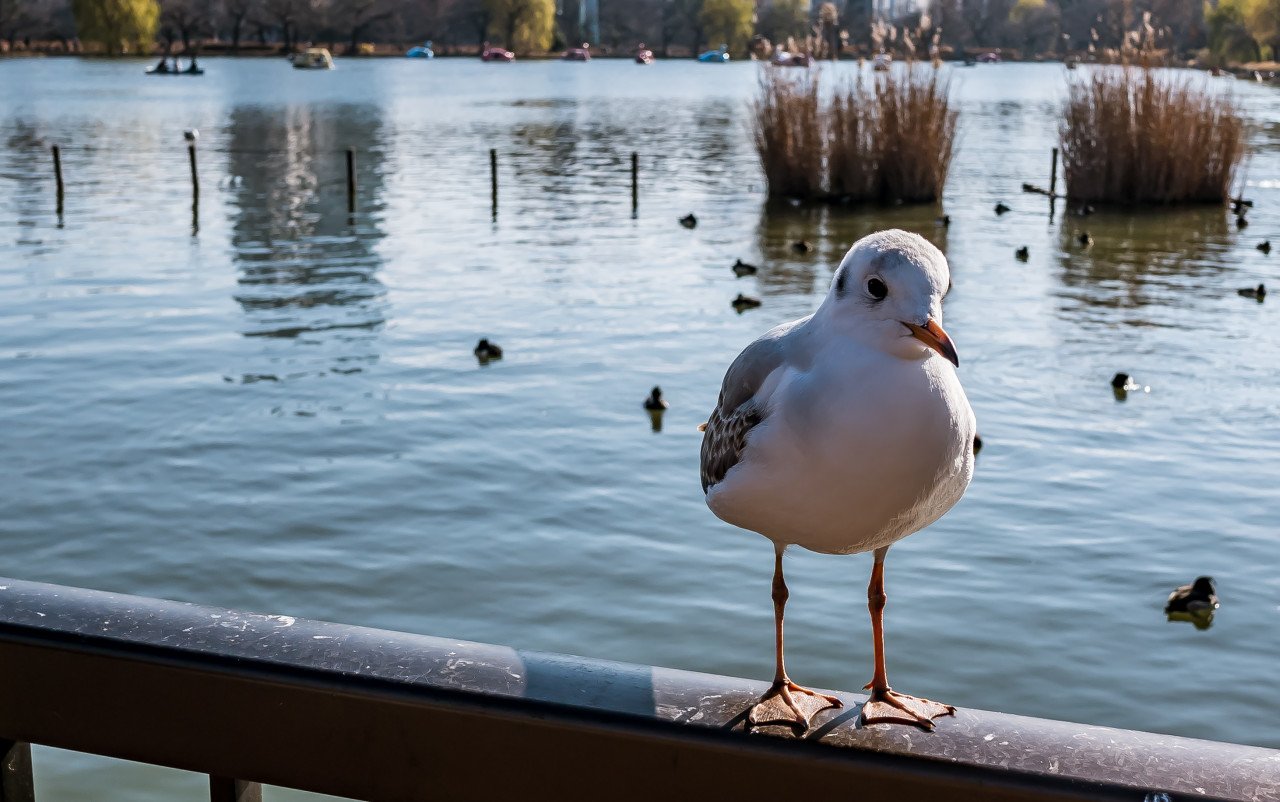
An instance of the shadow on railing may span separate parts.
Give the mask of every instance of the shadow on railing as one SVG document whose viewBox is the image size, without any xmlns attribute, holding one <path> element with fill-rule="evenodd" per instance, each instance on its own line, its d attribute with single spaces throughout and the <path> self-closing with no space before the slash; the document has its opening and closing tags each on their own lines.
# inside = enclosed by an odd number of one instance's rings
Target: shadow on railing
<svg viewBox="0 0 1280 802">
<path fill-rule="evenodd" d="M 614 800 L 733 799 L 983 800 L 1280 800 L 1280 751 L 969 710 L 941 719 L 933 734 L 894 725 L 859 726 L 860 694 L 840 694 L 847 704 L 798 740 L 782 730 L 747 735 L 742 728 L 745 710 L 764 689 L 764 683 L 653 667 L 622 664 L 272 615 L 264 615 L 0 578 L 0 802 L 34 800 L 28 744 L 35 743 L 209 774 L 213 800 L 260 800 L 259 782 L 354 798 L 379 800 L 602 799 Z"/>
</svg>

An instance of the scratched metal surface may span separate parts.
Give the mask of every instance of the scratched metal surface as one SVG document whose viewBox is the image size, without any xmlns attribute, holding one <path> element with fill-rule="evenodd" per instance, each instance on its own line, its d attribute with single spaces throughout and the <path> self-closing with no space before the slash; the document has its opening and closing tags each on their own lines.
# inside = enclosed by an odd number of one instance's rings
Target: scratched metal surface
<svg viewBox="0 0 1280 802">
<path fill-rule="evenodd" d="M 242 671 L 251 666 L 276 669 L 299 680 L 334 675 L 353 688 L 394 687 L 409 691 L 442 690 L 544 703 L 668 722 L 672 725 L 742 732 L 744 712 L 765 687 L 764 683 L 700 673 L 611 662 L 323 622 L 76 589 L 0 578 L 0 640 L 41 631 L 64 643 L 101 647 L 142 660 L 197 658 L 210 668 Z M 843 693 L 844 710 L 825 712 L 802 737 L 819 748 L 832 747 L 958 763 L 1154 792 L 1265 802 L 1280 797 L 1280 751 L 967 709 L 940 720 L 934 733 L 893 725 L 860 726 L 856 716 L 864 695 Z M 787 728 L 768 728 L 752 736 L 794 737 Z M 0 694 L 21 694 L 21 689 L 6 685 Z"/>
</svg>

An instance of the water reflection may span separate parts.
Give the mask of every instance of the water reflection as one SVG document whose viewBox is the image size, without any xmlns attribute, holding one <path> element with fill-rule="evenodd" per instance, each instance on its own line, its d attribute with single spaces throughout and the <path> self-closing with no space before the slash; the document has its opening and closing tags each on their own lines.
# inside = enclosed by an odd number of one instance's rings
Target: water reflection
<svg viewBox="0 0 1280 802">
<path fill-rule="evenodd" d="M 1163 210 L 1156 212 L 1103 211 L 1085 216 L 1072 209 L 1063 219 L 1058 232 L 1061 310 L 1070 312 L 1082 306 L 1113 309 L 1138 310 L 1169 302 L 1174 293 L 1191 289 L 1220 293 L 1221 275 L 1228 267 L 1222 260 L 1232 247 L 1232 239 L 1222 207 Z M 1133 319 L 1135 325 L 1149 321 Z"/>
<path fill-rule="evenodd" d="M 760 291 L 767 295 L 815 292 L 824 293 L 834 271 L 852 244 L 862 237 L 887 228 L 898 228 L 924 236 L 946 254 L 947 250 L 947 228 L 938 222 L 940 210 L 931 205 L 885 206 L 865 204 L 846 206 L 771 199 L 762 205 L 757 230 L 757 239 L 765 264 L 758 277 Z M 801 248 L 802 244 L 811 244 L 811 249 Z"/>
<path fill-rule="evenodd" d="M 381 118 L 377 107 L 343 106 L 332 108 L 291 107 L 280 113 L 249 106 L 232 109 L 227 125 L 228 159 L 234 214 L 231 240 L 239 278 L 235 299 L 245 313 L 244 336 L 287 339 L 332 345 L 335 372 L 357 371 L 350 363 L 376 360 L 376 333 L 385 321 L 385 288 L 377 275 L 382 264 L 376 245 L 386 235 L 379 224 L 384 180 L 380 156 L 383 140 Z M 349 215 L 346 203 L 345 148 L 353 145 L 358 151 L 358 215 Z"/>
</svg>

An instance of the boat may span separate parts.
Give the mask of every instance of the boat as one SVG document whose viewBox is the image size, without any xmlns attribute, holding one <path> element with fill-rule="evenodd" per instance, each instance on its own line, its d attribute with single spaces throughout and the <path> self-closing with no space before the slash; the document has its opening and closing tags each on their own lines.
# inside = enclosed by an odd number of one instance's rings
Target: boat
<svg viewBox="0 0 1280 802">
<path fill-rule="evenodd" d="M 634 57 L 636 63 L 641 64 L 652 64 L 654 60 L 654 55 L 652 51 L 646 48 L 642 41 L 636 49 Z"/>
<path fill-rule="evenodd" d="M 811 55 L 804 53 L 793 53 L 783 49 L 774 50 L 774 52 L 770 59 L 771 63 L 776 66 L 810 67 L 812 63 Z"/>
<path fill-rule="evenodd" d="M 702 63 L 725 63 L 730 61 L 727 44 L 722 44 L 719 49 L 704 52 L 697 57 L 697 60 Z"/>
<path fill-rule="evenodd" d="M 998 52 L 989 52 L 978 56 L 977 61 L 981 63 L 991 64 L 992 63 L 1000 63 L 1002 59 Z"/>
<path fill-rule="evenodd" d="M 324 48 L 308 48 L 292 57 L 293 67 L 297 69 L 321 69 L 326 70 L 333 69 L 333 60 L 328 50 Z"/>
<path fill-rule="evenodd" d="M 199 67 L 194 56 L 190 61 L 189 66 L 185 69 L 181 68 L 177 57 L 173 58 L 171 66 L 168 62 L 167 57 L 163 57 L 159 62 L 146 70 L 146 74 L 151 75 L 204 75 L 204 69 Z"/>
<path fill-rule="evenodd" d="M 482 61 L 487 62 L 495 61 L 498 62 L 512 62 L 515 58 L 515 54 L 511 51 L 502 48 L 490 46 L 488 42 L 484 42 L 480 56 Z"/>
<path fill-rule="evenodd" d="M 404 54 L 409 58 L 433 59 L 435 55 L 432 46 L 432 40 L 427 40 L 422 45 L 411 48 Z"/>
<path fill-rule="evenodd" d="M 873 59 L 873 71 L 888 71 L 892 63 L 892 55 L 886 52 L 876 53 Z"/>
<path fill-rule="evenodd" d="M 583 62 L 590 61 L 591 58 L 589 50 L 590 45 L 584 42 L 581 47 L 571 48 L 567 49 L 561 56 L 561 60 L 566 61 L 576 61 Z"/>
</svg>

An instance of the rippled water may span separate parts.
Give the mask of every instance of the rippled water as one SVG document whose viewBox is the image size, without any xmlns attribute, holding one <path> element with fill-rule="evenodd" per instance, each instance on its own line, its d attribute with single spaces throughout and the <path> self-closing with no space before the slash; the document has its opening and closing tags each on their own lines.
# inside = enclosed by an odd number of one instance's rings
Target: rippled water
<svg viewBox="0 0 1280 802">
<path fill-rule="evenodd" d="M 1232 88 L 1256 122 L 1246 195 L 1258 202 L 1243 232 L 1219 209 L 1048 218 L 1047 200 L 1019 192 L 1022 181 L 1046 182 L 1065 73 L 1056 65 L 1003 65 L 954 71 L 963 135 L 942 208 L 796 208 L 767 204 L 745 123 L 756 67 L 691 65 L 342 61 L 334 73 L 292 72 L 283 61 L 209 59 L 203 79 L 143 77 L 140 62 L 0 60 L 0 462 L 8 467 L 0 513 L 7 576 L 765 679 L 772 673 L 769 542 L 721 523 L 704 508 L 697 472 L 699 432 L 729 360 L 756 334 L 815 308 L 841 255 L 858 235 L 893 225 L 921 232 L 948 252 L 955 280 L 946 315 L 986 446 L 966 500 L 933 528 L 895 546 L 888 559 L 888 657 L 895 686 L 963 706 L 1280 747 L 1278 512 L 1280 414 L 1276 304 L 1240 298 L 1235 288 L 1276 280 L 1280 257 L 1254 249 L 1267 236 L 1280 243 L 1280 118 L 1274 90 L 1241 82 Z M 859 688 L 872 669 L 864 593 L 869 557 L 790 556 L 789 659 L 796 679 L 815 686 Z M 136 799 L 199 798 L 202 777 L 41 749 L 37 780 L 55 799 L 90 799 L 108 785 Z M 1201 573 L 1215 576 L 1224 605 L 1209 631 L 1163 620 L 1165 594 Z M 183 128 L 199 127 L 201 198 L 194 221 Z M 55 215 L 48 146 L 61 144 L 68 192 L 62 221 Z M 359 213 L 347 218 L 343 151 L 358 150 Z M 673 404 L 656 434 L 639 402 L 656 382 Z M 480 368 L 470 350 L 480 335 L 503 344 L 505 360 Z M 1120 369 L 1150 388 L 1118 403 L 1107 382 Z M 490 214 L 488 149 L 499 151 L 500 205 Z M 640 206 L 633 215 L 628 174 L 631 151 L 640 153 Z M 738 316 L 728 302 L 738 291 L 763 297 L 764 307 Z M 735 280 L 728 267 L 737 258 L 765 265 L 758 278 Z M 676 222 L 691 210 L 702 222 L 690 232 Z M 1083 251 L 1074 236 L 1087 227 L 1096 245 Z M 807 256 L 788 247 L 801 237 L 817 245 Z"/>
</svg>

